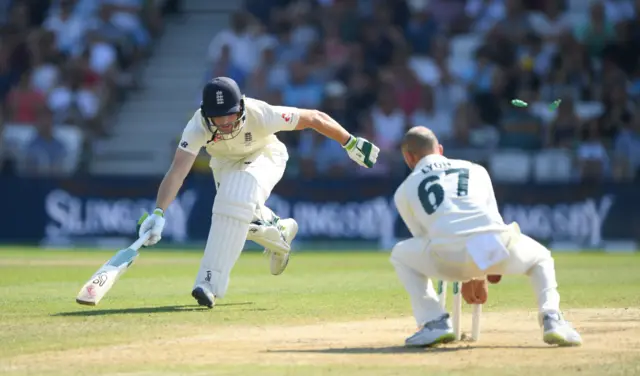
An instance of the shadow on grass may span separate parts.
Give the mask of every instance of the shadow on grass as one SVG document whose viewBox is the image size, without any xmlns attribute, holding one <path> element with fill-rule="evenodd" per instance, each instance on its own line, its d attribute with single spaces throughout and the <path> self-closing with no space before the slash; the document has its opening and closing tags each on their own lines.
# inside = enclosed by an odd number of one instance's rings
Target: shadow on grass
<svg viewBox="0 0 640 376">
<path fill-rule="evenodd" d="M 343 354 L 385 354 L 430 353 L 442 353 L 474 350 L 481 349 L 553 349 L 553 346 L 538 345 L 526 346 L 519 345 L 509 346 L 471 345 L 463 344 L 456 347 L 429 347 L 425 348 L 397 346 L 375 347 L 357 347 L 337 348 L 315 349 L 269 350 L 265 351 L 268 353 L 298 353 Z"/>
<path fill-rule="evenodd" d="M 129 314 L 141 314 L 162 313 L 185 312 L 210 311 L 208 308 L 196 305 L 174 305 L 170 306 L 144 307 L 115 309 L 103 309 L 97 310 L 89 308 L 85 310 L 64 312 L 54 313 L 49 316 L 76 317 L 108 315 Z M 217 308 L 221 308 L 233 306 L 239 306 L 252 305 L 252 302 L 243 302 L 239 303 L 218 303 L 211 311 L 215 311 Z M 245 309 L 243 310 L 260 311 L 264 311 L 267 309 L 261 308 L 254 308 L 252 309 Z"/>
</svg>

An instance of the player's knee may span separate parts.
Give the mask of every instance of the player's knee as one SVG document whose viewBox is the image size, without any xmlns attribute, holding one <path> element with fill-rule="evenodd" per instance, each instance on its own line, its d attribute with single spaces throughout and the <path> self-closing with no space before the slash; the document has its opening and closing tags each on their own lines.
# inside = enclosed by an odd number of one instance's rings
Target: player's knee
<svg viewBox="0 0 640 376">
<path fill-rule="evenodd" d="M 401 241 L 396 244 L 392 249 L 391 254 L 389 260 L 392 265 L 405 265 L 406 261 L 409 242 L 408 240 L 404 240 L 406 241 Z"/>
<path fill-rule="evenodd" d="M 231 217 L 240 221 L 250 223 L 254 215 L 258 202 L 258 183 L 254 176 L 244 171 L 238 171 L 229 174 L 227 178 L 221 182 L 217 192 L 213 207 L 213 214 L 221 215 Z"/>
</svg>

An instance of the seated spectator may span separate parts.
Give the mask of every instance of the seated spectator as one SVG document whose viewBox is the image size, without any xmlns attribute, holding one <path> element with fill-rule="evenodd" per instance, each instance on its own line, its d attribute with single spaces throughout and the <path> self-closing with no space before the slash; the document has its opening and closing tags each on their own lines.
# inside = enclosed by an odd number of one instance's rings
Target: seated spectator
<svg viewBox="0 0 640 376">
<path fill-rule="evenodd" d="M 68 152 L 62 142 L 56 138 L 53 133 L 53 117 L 51 112 L 44 107 L 39 113 L 38 120 L 36 124 L 37 133 L 33 139 L 29 142 L 24 150 L 22 172 L 27 175 L 34 176 L 61 176 L 64 172 L 64 162 Z"/>
<path fill-rule="evenodd" d="M 465 6 L 465 13 L 468 18 L 472 20 L 471 31 L 479 33 L 484 33 L 493 27 L 496 23 L 504 18 L 506 13 L 504 2 L 504 0 L 468 0 Z"/>
<path fill-rule="evenodd" d="M 12 53 L 11 47 L 1 43 L 0 48 L 0 99 L 4 102 L 7 96 L 11 90 L 14 84 L 16 84 L 20 79 L 20 74 L 19 70 L 12 66 L 10 62 L 11 51 Z"/>
<path fill-rule="evenodd" d="M 606 19 L 604 7 L 602 3 L 598 2 L 594 2 L 590 9 L 590 15 L 589 19 L 580 24 L 575 30 L 576 39 L 586 47 L 590 56 L 595 57 L 600 57 L 605 49 L 606 45 L 614 40 L 616 36 L 614 24 Z"/>
<path fill-rule="evenodd" d="M 557 111 L 557 116 L 548 127 L 546 134 L 546 146 L 552 148 L 574 149 L 580 135 L 581 121 L 575 111 L 575 102 L 571 99 L 565 99 Z"/>
<path fill-rule="evenodd" d="M 349 55 L 349 48 L 346 42 L 341 37 L 339 28 L 337 22 L 334 20 L 326 20 L 323 24 L 324 35 L 323 42 L 324 54 L 331 65 L 335 67 L 340 67 L 347 62 Z"/>
<path fill-rule="evenodd" d="M 83 50 L 83 38 L 84 34 L 88 28 L 90 20 L 79 17 L 74 14 L 74 7 L 76 4 L 76 0 L 60 0 L 59 9 L 51 13 L 44 22 L 44 28 L 54 33 L 58 51 L 62 52 L 65 56 L 77 56 L 81 54 Z"/>
<path fill-rule="evenodd" d="M 381 153 L 397 153 L 401 140 L 407 128 L 407 119 L 402 109 L 398 106 L 396 98 L 390 88 L 381 88 L 378 94 L 377 102 L 370 112 L 374 143 L 381 148 Z"/>
<path fill-rule="evenodd" d="M 20 79 L 18 85 L 11 90 L 7 99 L 7 109 L 6 120 L 13 123 L 28 124 L 34 124 L 36 121 L 41 110 L 46 104 L 46 98 L 44 94 L 30 86 L 30 74 L 25 71 Z"/>
<path fill-rule="evenodd" d="M 316 132 L 306 131 L 300 135 L 300 141 L 298 149 L 298 155 L 301 159 L 300 164 L 301 171 L 304 177 L 311 178 L 322 175 L 327 176 L 343 176 L 346 172 L 348 167 L 350 167 L 350 162 L 343 149 L 340 144 L 323 136 Z"/>
<path fill-rule="evenodd" d="M 547 41 L 555 41 L 562 34 L 573 29 L 568 12 L 563 12 L 561 1 L 545 1 L 543 7 L 542 11 L 537 11 L 530 14 L 529 18 L 533 31 Z"/>
<path fill-rule="evenodd" d="M 423 89 L 413 70 L 407 66 L 405 58 L 400 58 L 398 62 L 394 63 L 394 69 L 390 72 L 393 76 L 389 80 L 388 84 L 394 87 L 394 91 L 400 108 L 404 111 L 406 115 L 411 115 L 420 106 L 422 99 Z"/>
<path fill-rule="evenodd" d="M 606 178 L 609 172 L 609 157 L 602 138 L 600 134 L 598 124 L 596 120 L 591 120 L 582 130 L 581 140 L 579 143 L 576 151 L 580 175 L 583 180 L 602 180 Z"/>
<path fill-rule="evenodd" d="M 621 165 L 621 171 L 617 171 L 620 178 L 624 179 L 629 178 L 640 177 L 640 115 L 635 115 L 629 126 L 622 128 L 615 139 L 614 150 L 616 161 Z"/>
<path fill-rule="evenodd" d="M 259 58 L 261 52 L 256 41 L 249 32 L 250 17 L 247 13 L 239 12 L 232 15 L 230 28 L 219 32 L 212 40 L 208 49 L 208 58 L 210 62 L 216 62 L 221 55 L 222 50 L 225 45 L 231 47 L 231 61 L 246 72 L 251 72 L 256 68 Z"/>
<path fill-rule="evenodd" d="M 111 81 L 115 80 L 118 72 L 117 64 L 118 54 L 116 49 L 113 45 L 109 43 L 107 38 L 98 32 L 91 31 L 86 34 L 86 38 L 88 41 L 88 45 L 85 51 L 88 58 L 88 64 L 87 68 L 98 75 L 102 78 L 111 80 Z"/>
<path fill-rule="evenodd" d="M 411 126 L 424 126 L 430 129 L 435 133 L 439 140 L 443 142 L 453 137 L 454 132 L 453 127 L 453 118 L 451 112 L 447 111 L 443 111 L 435 106 L 433 89 L 429 86 L 425 86 L 422 91 L 422 101 L 419 108 L 411 114 L 410 119 Z"/>
<path fill-rule="evenodd" d="M 303 63 L 297 62 L 291 64 L 291 82 L 283 89 L 283 98 L 285 105 L 289 106 L 305 108 L 318 108 L 323 100 L 323 88 L 321 84 L 310 79 L 307 67 L 305 67 Z"/>
<path fill-rule="evenodd" d="M 528 111 L 518 108 L 509 107 L 505 112 L 502 118 L 500 129 L 500 141 L 499 146 L 503 148 L 512 149 L 517 149 L 529 151 L 535 151 L 540 149 L 543 145 L 542 138 L 543 134 L 542 127 L 542 120 Z"/>
<path fill-rule="evenodd" d="M 266 70 L 262 68 L 259 68 L 251 74 L 242 88 L 246 96 L 257 99 L 264 100 L 271 90 L 269 87 L 267 80 L 267 74 Z"/>
<path fill-rule="evenodd" d="M 72 68 L 67 68 L 60 83 L 50 94 L 48 98 L 48 106 L 53 111 L 54 121 L 55 123 L 76 125 L 80 126 L 93 125 L 92 122 L 96 121 L 99 114 L 100 104 L 99 98 L 95 92 L 83 84 L 83 72 Z"/>
<path fill-rule="evenodd" d="M 306 48 L 302 45 L 297 44 L 293 41 L 292 26 L 288 23 L 280 25 L 277 31 L 278 44 L 274 48 L 274 52 L 277 60 L 284 64 L 288 64 L 301 61 L 305 58 L 306 52 Z"/>
<path fill-rule="evenodd" d="M 431 47 L 433 38 L 437 35 L 438 27 L 436 21 L 429 12 L 427 1 L 417 5 L 415 1 L 411 3 L 413 7 L 411 14 L 411 18 L 407 24 L 404 31 L 407 41 L 411 47 L 413 54 L 428 55 Z"/>
<path fill-rule="evenodd" d="M 141 18 L 144 5 L 144 0 L 103 0 L 103 4 L 112 8 L 111 22 L 122 31 L 131 36 L 139 48 L 145 49 L 151 44 L 151 36 Z M 156 7 L 150 7 L 151 11 Z"/>
<path fill-rule="evenodd" d="M 56 86 L 60 78 L 61 73 L 58 65 L 53 62 L 42 60 L 38 57 L 34 59 L 34 66 L 30 76 L 30 86 L 35 90 L 47 96 L 51 90 Z"/>
<path fill-rule="evenodd" d="M 247 73 L 234 63 L 231 58 L 231 47 L 225 44 L 222 48 L 220 57 L 213 65 L 212 69 L 208 71 L 205 77 L 205 83 L 215 77 L 225 76 L 234 79 L 240 87 L 244 87 Z"/>
</svg>

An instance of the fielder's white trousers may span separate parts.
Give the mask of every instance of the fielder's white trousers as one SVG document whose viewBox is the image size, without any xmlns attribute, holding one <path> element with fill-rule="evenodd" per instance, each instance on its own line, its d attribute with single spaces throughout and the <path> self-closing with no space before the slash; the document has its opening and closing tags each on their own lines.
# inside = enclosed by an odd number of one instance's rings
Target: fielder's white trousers
<svg viewBox="0 0 640 376">
<path fill-rule="evenodd" d="M 409 294 L 414 315 L 418 326 L 440 317 L 445 311 L 440 307 L 437 295 L 430 280 L 431 278 L 448 281 L 464 281 L 483 278 L 487 275 L 528 275 L 537 298 L 540 312 L 549 311 L 559 311 L 559 295 L 557 291 L 554 262 L 549 250 L 533 239 L 519 232 L 518 226 L 510 226 L 508 230 L 500 234 L 510 255 L 505 260 L 482 271 L 473 261 L 466 248 L 466 238 L 444 245 L 432 246 L 428 239 L 418 237 L 399 242 L 393 249 L 390 258 L 400 280 Z"/>
</svg>

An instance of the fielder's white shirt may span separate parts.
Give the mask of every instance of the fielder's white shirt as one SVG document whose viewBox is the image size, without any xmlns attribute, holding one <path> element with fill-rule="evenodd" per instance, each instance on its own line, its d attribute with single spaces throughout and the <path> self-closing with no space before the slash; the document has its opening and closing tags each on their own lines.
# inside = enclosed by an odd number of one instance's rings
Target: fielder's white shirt
<svg viewBox="0 0 640 376">
<path fill-rule="evenodd" d="M 265 102 L 251 98 L 245 98 L 245 107 L 246 117 L 244 125 L 237 136 L 229 140 L 223 140 L 216 137 L 208 129 L 199 108 L 195 113 L 184 129 L 181 140 L 178 147 L 196 156 L 203 146 L 213 159 L 239 160 L 247 157 L 264 148 L 271 147 L 286 151 L 286 147 L 274 134 L 280 131 L 289 131 L 294 130 L 298 123 L 300 109 L 293 107 L 273 106 Z"/>
<path fill-rule="evenodd" d="M 428 237 L 433 245 L 445 244 L 457 241 L 471 234 L 494 231 L 504 231 L 508 229 L 499 212 L 490 177 L 485 168 L 469 161 L 449 159 L 440 155 L 428 155 L 417 164 L 414 170 L 399 187 L 395 193 L 394 200 L 400 215 L 414 237 Z"/>
</svg>

